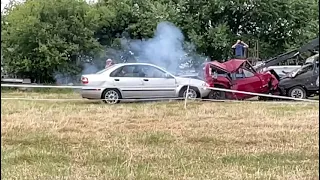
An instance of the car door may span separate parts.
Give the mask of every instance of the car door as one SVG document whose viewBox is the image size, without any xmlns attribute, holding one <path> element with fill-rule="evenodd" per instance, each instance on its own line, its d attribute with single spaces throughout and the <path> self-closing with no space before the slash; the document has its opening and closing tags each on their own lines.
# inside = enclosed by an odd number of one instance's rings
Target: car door
<svg viewBox="0 0 320 180">
<path fill-rule="evenodd" d="M 150 98 L 165 97 L 175 97 L 176 95 L 176 91 L 177 87 L 175 78 L 164 71 L 154 66 L 148 65 L 142 65 L 140 66 L 142 73 L 143 71 L 144 77 L 142 78 L 143 82 L 143 92 L 145 96 Z"/>
<path fill-rule="evenodd" d="M 255 73 L 250 71 L 246 69 L 240 69 L 241 73 L 234 73 L 234 76 L 235 80 L 231 89 L 241 91 L 257 93 L 260 93 L 260 90 L 262 86 L 262 83 L 259 77 L 255 75 Z M 249 98 L 254 96 L 252 95 L 238 93 L 233 94 L 235 95 L 237 99 L 244 99 Z"/>
<path fill-rule="evenodd" d="M 140 75 L 133 70 L 137 69 L 137 65 L 125 65 L 118 68 L 111 73 L 110 74 L 110 78 L 114 79 L 113 80 L 114 87 L 119 89 L 121 92 L 123 98 L 141 98 L 143 97 L 143 93 L 141 93 L 143 85 L 143 83 L 142 78 L 138 76 Z"/>
</svg>

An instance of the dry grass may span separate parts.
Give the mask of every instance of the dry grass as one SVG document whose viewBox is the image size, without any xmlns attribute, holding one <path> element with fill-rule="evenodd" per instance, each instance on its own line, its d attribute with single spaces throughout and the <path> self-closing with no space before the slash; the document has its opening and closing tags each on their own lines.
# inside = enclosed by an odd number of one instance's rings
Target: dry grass
<svg viewBox="0 0 320 180">
<path fill-rule="evenodd" d="M 1 156 L 1 168 L 2 179 L 136 179 L 275 179 L 318 179 L 319 145 L 318 130 L 319 106 L 314 104 L 295 104 L 237 103 L 213 103 L 193 102 L 188 105 L 189 109 L 184 111 L 182 102 L 140 103 L 129 103 L 110 106 L 101 103 L 83 102 L 58 102 L 2 100 L 1 123 L 2 127 Z M 21 93 L 15 94 L 5 93 L 2 97 L 58 97 L 54 94 L 29 94 Z M 75 98 L 79 95 L 66 94 L 59 97 Z"/>
</svg>

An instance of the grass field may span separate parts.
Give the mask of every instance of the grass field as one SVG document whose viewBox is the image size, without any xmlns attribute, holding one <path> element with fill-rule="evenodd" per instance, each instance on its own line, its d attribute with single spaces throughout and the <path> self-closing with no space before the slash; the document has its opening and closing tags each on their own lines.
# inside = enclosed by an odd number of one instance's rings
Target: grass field
<svg viewBox="0 0 320 180">
<path fill-rule="evenodd" d="M 296 104 L 254 103 L 245 102 L 237 103 L 227 103 L 193 102 L 188 104 L 188 110 L 183 109 L 183 102 L 135 103 L 127 103 L 110 106 L 98 102 L 82 101 L 61 102 L 2 100 L 1 105 L 1 133 L 2 137 L 1 146 L 1 171 L 2 179 L 137 179 L 255 179 L 318 179 L 319 160 L 319 139 L 318 135 L 319 121 L 319 106 L 315 104 L 295 103 Z M 78 98 L 78 94 L 2 93 L 2 97 L 65 98 Z"/>
</svg>

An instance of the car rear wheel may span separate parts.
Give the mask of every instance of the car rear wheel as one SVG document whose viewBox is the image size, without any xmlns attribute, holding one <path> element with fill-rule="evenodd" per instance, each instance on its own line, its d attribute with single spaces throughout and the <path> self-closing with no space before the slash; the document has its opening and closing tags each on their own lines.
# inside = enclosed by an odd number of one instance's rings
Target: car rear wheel
<svg viewBox="0 0 320 180">
<path fill-rule="evenodd" d="M 289 88 L 288 95 L 289 97 L 301 99 L 305 99 L 306 97 L 306 92 L 302 87 L 298 86 L 294 87 L 290 89 Z"/>
<path fill-rule="evenodd" d="M 200 94 L 197 88 L 193 87 L 187 87 L 183 88 L 180 92 L 180 95 L 178 96 L 185 98 L 191 99 L 195 99 L 200 97 Z"/>
<path fill-rule="evenodd" d="M 108 89 L 104 90 L 104 91 L 102 95 L 103 102 L 109 104 L 114 104 L 119 103 L 121 98 L 121 94 L 118 90 L 114 89 Z"/>
<path fill-rule="evenodd" d="M 212 90 L 209 94 L 208 97 L 209 99 L 224 100 L 226 99 L 226 93 L 225 92 Z"/>
<path fill-rule="evenodd" d="M 224 100 L 226 99 L 226 92 L 223 91 L 213 90 L 209 93 L 208 97 L 209 99 Z M 214 85 L 214 87 L 225 89 L 223 88 L 226 88 L 220 85 Z"/>
</svg>

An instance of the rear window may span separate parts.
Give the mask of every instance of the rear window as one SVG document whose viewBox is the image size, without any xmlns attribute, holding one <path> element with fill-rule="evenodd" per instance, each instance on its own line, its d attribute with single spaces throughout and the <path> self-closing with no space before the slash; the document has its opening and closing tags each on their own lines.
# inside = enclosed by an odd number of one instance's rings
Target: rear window
<svg viewBox="0 0 320 180">
<path fill-rule="evenodd" d="M 96 74 L 102 74 L 112 68 L 116 66 L 115 65 L 111 65 L 110 67 L 104 69 L 97 72 Z"/>
</svg>

